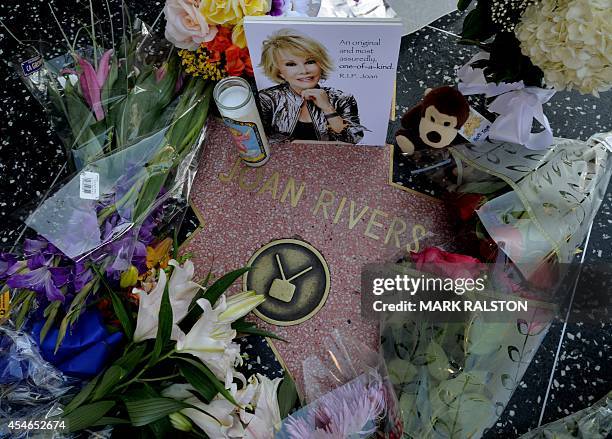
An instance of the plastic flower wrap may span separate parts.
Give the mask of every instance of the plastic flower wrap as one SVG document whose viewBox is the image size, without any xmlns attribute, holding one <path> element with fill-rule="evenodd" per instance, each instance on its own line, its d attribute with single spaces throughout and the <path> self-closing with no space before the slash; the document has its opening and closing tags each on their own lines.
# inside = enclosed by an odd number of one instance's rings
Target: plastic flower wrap
<svg viewBox="0 0 612 439">
<path fill-rule="evenodd" d="M 610 19 L 611 2 L 607 0 L 543 0 L 533 4 L 526 9 L 515 31 L 517 37 L 521 44 L 521 52 L 530 58 L 533 63 L 543 71 L 546 84 L 560 90 L 565 89 L 570 90 L 575 88 L 583 94 L 591 93 L 596 96 L 612 87 L 612 23 Z"/>
<path fill-rule="evenodd" d="M 612 433 L 612 392 L 609 392 L 605 397 L 591 406 L 564 418 L 558 420 L 532 430 L 520 437 L 520 439 L 577 438 L 592 439 L 602 439 L 610 437 Z"/>
<path fill-rule="evenodd" d="M 28 431 L 17 432 L 8 430 L 8 425 L 10 421 L 37 419 L 43 419 L 61 413 L 57 399 L 71 390 L 76 383 L 65 376 L 58 370 L 41 358 L 34 340 L 22 331 L 16 331 L 7 326 L 0 326 L 0 395 L 0 437 L 22 438 L 28 436 Z"/>
<path fill-rule="evenodd" d="M 529 291 L 508 274 L 509 265 L 487 267 L 468 256 L 450 253 L 440 250 L 427 249 L 419 254 L 413 254 L 414 267 L 402 263 L 400 272 L 414 278 L 424 277 L 431 278 L 478 278 L 486 279 L 486 288 L 481 291 L 467 289 L 457 296 L 474 303 L 486 300 L 511 300 L 520 297 L 528 303 L 526 314 L 474 311 L 443 313 L 427 312 L 409 317 L 398 312 L 385 315 L 381 321 L 381 348 L 389 375 L 399 399 L 405 436 L 423 439 L 479 437 L 496 422 L 517 387 L 546 334 L 554 315 L 555 307 L 551 304 L 529 299 Z M 417 297 L 427 294 L 426 290 L 417 292 Z M 435 298 L 428 295 L 426 300 Z"/>
<path fill-rule="evenodd" d="M 304 393 L 306 405 L 283 420 L 281 427 L 274 437 L 279 438 L 299 439 L 338 438 L 368 438 L 373 437 L 400 438 L 402 433 L 397 401 L 386 371 L 377 354 L 359 342 L 337 331 L 325 342 L 329 358 L 310 357 L 304 360 L 303 366 L 305 386 Z"/>
<path fill-rule="evenodd" d="M 458 192 L 485 195 L 488 201 L 481 204 L 476 212 L 487 233 L 528 278 L 538 266 L 552 259 L 557 263 L 570 263 L 585 239 L 591 224 L 601 204 L 612 173 L 610 135 L 594 135 L 588 142 L 557 138 L 549 149 L 535 152 L 515 144 L 486 142 L 475 145 L 468 144 L 454 147 L 452 153 L 457 161 L 459 178 Z"/>
</svg>

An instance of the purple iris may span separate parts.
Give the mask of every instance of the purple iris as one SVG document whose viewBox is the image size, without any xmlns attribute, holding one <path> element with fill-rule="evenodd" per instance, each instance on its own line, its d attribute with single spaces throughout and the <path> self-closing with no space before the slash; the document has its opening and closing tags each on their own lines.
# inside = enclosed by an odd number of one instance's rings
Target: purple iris
<svg viewBox="0 0 612 439">
<path fill-rule="evenodd" d="M 285 0 L 272 0 L 272 3 L 269 15 L 274 16 L 278 16 L 282 15 L 283 11 L 283 7 L 285 3 Z"/>
<path fill-rule="evenodd" d="M 84 286 L 92 280 L 94 276 L 91 269 L 87 268 L 84 262 L 80 261 L 74 264 L 74 266 L 72 269 L 72 283 L 75 294 L 82 290 Z"/>
<path fill-rule="evenodd" d="M 0 280 L 3 280 L 15 273 L 19 266 L 16 256 L 9 253 L 0 253 Z"/>
<path fill-rule="evenodd" d="M 49 267 L 45 264 L 40 267 L 23 274 L 18 274 L 9 278 L 6 283 L 10 288 L 23 288 L 31 290 L 44 295 L 50 301 L 59 301 L 63 302 L 65 298 L 60 289 L 62 287 L 67 284 L 70 278 L 71 270 L 69 267 Z"/>
</svg>

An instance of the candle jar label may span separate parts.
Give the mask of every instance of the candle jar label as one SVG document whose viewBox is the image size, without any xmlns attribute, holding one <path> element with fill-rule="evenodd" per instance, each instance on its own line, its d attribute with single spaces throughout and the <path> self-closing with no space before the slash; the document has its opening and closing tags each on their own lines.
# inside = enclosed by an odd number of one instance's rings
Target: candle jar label
<svg viewBox="0 0 612 439">
<path fill-rule="evenodd" d="M 227 117 L 223 117 L 224 121 L 231 133 L 240 158 L 249 164 L 255 164 L 266 160 L 267 156 L 262 137 L 255 122 L 250 122 L 238 121 Z"/>
</svg>

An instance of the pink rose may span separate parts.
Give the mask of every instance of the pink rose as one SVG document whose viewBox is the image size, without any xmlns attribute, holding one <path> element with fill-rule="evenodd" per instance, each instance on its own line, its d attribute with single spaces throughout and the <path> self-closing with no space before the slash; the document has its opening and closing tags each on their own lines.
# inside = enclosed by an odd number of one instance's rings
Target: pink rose
<svg viewBox="0 0 612 439">
<path fill-rule="evenodd" d="M 167 21 L 166 25 L 165 36 L 167 40 L 174 44 L 178 48 L 190 50 L 196 50 L 201 43 L 210 41 L 214 38 L 217 32 L 216 26 L 208 24 L 199 10 L 199 0 L 167 0 L 164 9 L 164 13 Z"/>
<path fill-rule="evenodd" d="M 443 276 L 454 278 L 476 278 L 480 273 L 482 268 L 479 260 L 473 257 L 465 255 L 447 252 L 435 247 L 429 247 L 418 253 L 411 253 L 410 257 L 415 264 L 415 268 L 420 271 L 424 271 Z"/>
</svg>

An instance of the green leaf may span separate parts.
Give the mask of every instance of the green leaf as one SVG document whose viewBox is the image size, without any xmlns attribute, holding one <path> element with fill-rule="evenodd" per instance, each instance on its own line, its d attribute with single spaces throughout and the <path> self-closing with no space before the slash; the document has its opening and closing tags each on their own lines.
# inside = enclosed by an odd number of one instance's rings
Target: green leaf
<svg viewBox="0 0 612 439">
<path fill-rule="evenodd" d="M 130 424 L 130 420 L 114 417 L 102 417 L 90 426 L 102 426 L 115 425 Z"/>
<path fill-rule="evenodd" d="M 101 102 L 107 115 L 109 112 L 109 108 L 114 101 L 110 99 L 113 86 L 118 76 L 118 60 L 116 56 L 112 56 L 110 62 L 110 66 L 109 73 L 101 91 Z"/>
<path fill-rule="evenodd" d="M 188 362 L 183 362 L 179 364 L 179 369 L 181 374 L 200 394 L 207 404 L 216 396 L 218 392 L 213 383 L 206 375 L 202 374 L 199 368 Z"/>
<path fill-rule="evenodd" d="M 170 414 L 181 410 L 185 408 L 191 408 L 192 406 L 177 400 L 168 398 L 159 397 L 157 398 L 150 398 L 139 400 L 126 401 L 125 404 L 131 421 L 133 426 L 137 427 L 146 425 L 156 421 Z"/>
<path fill-rule="evenodd" d="M 257 325 L 253 322 L 246 321 L 244 317 L 242 317 L 232 323 L 231 327 L 237 331 L 240 332 L 246 329 L 248 329 L 256 326 Z"/>
<path fill-rule="evenodd" d="M 62 418 L 64 421 L 69 432 L 73 432 L 87 428 L 92 425 L 106 414 L 109 410 L 115 406 L 115 401 L 99 401 L 94 403 L 82 406 L 76 409 L 66 416 Z"/>
<path fill-rule="evenodd" d="M 476 8 L 469 12 L 463 21 L 462 38 L 465 39 L 476 40 L 482 42 L 494 35 L 490 18 L 487 11 L 486 1 L 478 1 Z"/>
<path fill-rule="evenodd" d="M 472 0 L 459 0 L 457 6 L 458 10 L 463 11 L 465 11 L 468 7 L 470 4 Z"/>
<path fill-rule="evenodd" d="M 283 419 L 288 416 L 291 411 L 296 405 L 298 401 L 298 396 L 294 381 L 292 379 L 286 371 L 285 371 L 283 379 L 279 387 L 278 392 L 278 402 L 281 418 Z"/>
<path fill-rule="evenodd" d="M 74 410 L 86 401 L 94 389 L 101 375 L 98 375 L 86 384 L 76 396 L 65 406 L 64 410 L 64 414 L 68 414 Z"/>
<path fill-rule="evenodd" d="M 99 384 L 96 388 L 93 394 L 92 400 L 95 401 L 105 397 L 121 380 L 125 375 L 125 371 L 121 367 L 114 364 L 106 370 Z"/>
<path fill-rule="evenodd" d="M 182 356 L 178 356 L 174 358 L 176 358 L 193 366 L 207 377 L 213 385 L 217 392 L 222 394 L 228 401 L 237 406 L 238 404 L 233 397 L 229 392 L 214 374 L 209 370 L 207 366 L 200 362 L 193 359 Z"/>
<path fill-rule="evenodd" d="M 110 294 L 114 311 L 123 328 L 125 333 L 129 340 L 133 340 L 133 324 L 132 320 L 123 303 L 119 297 L 114 291 L 110 290 Z"/>
<path fill-rule="evenodd" d="M 151 365 L 155 364 L 159 358 L 165 346 L 170 340 L 172 330 L 173 318 L 172 310 L 169 298 L 169 281 L 165 286 L 161 301 L 158 322 L 158 327 L 153 352 L 148 364 Z"/>
<path fill-rule="evenodd" d="M 250 267 L 244 267 L 226 274 L 219 279 L 215 282 L 203 293 L 203 297 L 205 298 L 214 306 L 221 295 L 240 277 L 245 273 L 250 270 Z"/>
<path fill-rule="evenodd" d="M 156 439 L 163 439 L 174 436 L 173 432 L 176 433 L 170 421 L 170 420 L 167 416 L 147 425 L 151 431 Z"/>
<path fill-rule="evenodd" d="M 57 316 L 61 302 L 59 301 L 55 301 L 50 303 L 44 311 L 44 315 L 47 319 L 41 330 L 40 335 L 40 342 L 42 343 L 46 336 L 48 332 L 54 324 L 56 316 Z"/>
<path fill-rule="evenodd" d="M 255 327 L 251 327 L 247 328 L 239 329 L 241 330 L 235 329 L 239 332 L 243 334 L 255 335 L 273 339 L 289 343 L 287 340 L 271 332 Z"/>
<path fill-rule="evenodd" d="M 140 360 L 146 350 L 146 344 L 143 343 L 129 349 L 129 351 L 116 361 L 115 364 L 121 367 L 125 372 L 124 376 L 128 374 L 133 370 Z"/>
<path fill-rule="evenodd" d="M 205 290 L 200 290 L 196 295 L 192 301 L 193 306 L 190 309 L 188 313 L 179 323 L 179 326 L 186 334 L 199 318 L 203 312 L 200 306 L 197 305 L 196 301 L 200 298 L 205 298 L 214 306 L 219 298 L 236 280 L 250 269 L 250 267 L 245 267 L 226 274 L 213 283 L 210 287 Z"/>
<path fill-rule="evenodd" d="M 25 299 L 24 299 L 22 304 L 19 309 L 19 311 L 15 319 L 15 323 L 16 329 L 21 329 L 25 321 L 25 319 L 31 307 L 35 297 L 36 293 L 31 290 Z"/>
</svg>

